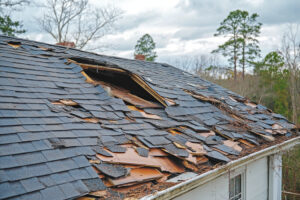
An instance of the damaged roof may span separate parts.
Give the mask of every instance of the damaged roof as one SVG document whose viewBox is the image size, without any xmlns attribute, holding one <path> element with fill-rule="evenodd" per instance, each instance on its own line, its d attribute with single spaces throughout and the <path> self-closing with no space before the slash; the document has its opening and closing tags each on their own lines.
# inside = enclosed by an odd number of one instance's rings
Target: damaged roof
<svg viewBox="0 0 300 200">
<path fill-rule="evenodd" d="M 127 197 L 138 198 L 169 187 L 179 182 L 266 147 L 283 141 L 295 136 L 295 126 L 284 117 L 275 113 L 263 106 L 255 103 L 226 89 L 169 65 L 161 63 L 132 60 L 95 54 L 68 48 L 9 37 L 0 36 L 0 199 L 47 199 L 102 198 L 123 199 Z"/>
</svg>

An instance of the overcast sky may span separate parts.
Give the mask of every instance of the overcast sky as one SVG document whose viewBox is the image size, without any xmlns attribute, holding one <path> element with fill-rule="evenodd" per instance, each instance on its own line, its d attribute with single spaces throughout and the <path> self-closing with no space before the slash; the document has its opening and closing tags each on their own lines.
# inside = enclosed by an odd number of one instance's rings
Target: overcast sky
<svg viewBox="0 0 300 200">
<path fill-rule="evenodd" d="M 300 0 L 148 0 L 109 0 L 104 1 L 90 0 L 95 6 L 99 6 L 110 3 L 124 11 L 122 17 L 117 23 L 113 32 L 100 41 L 104 43 L 110 47 L 101 53 L 129 58 L 133 58 L 133 52 L 136 42 L 143 34 L 148 33 L 151 35 L 156 43 L 158 57 L 158 61 L 166 61 L 180 56 L 187 55 L 208 54 L 225 40 L 221 37 L 218 38 L 213 36 L 220 23 L 232 10 L 239 9 L 246 10 L 251 14 L 255 12 L 261 16 L 257 20 L 263 23 L 261 34 L 259 38 L 261 48 L 263 54 L 279 47 L 282 35 L 289 23 L 300 23 Z M 39 29 L 34 19 L 40 15 L 39 8 L 28 8 L 15 14 L 15 18 L 23 21 L 24 27 L 29 31 L 20 37 L 41 41 L 49 43 L 56 43 L 48 35 Z"/>
</svg>

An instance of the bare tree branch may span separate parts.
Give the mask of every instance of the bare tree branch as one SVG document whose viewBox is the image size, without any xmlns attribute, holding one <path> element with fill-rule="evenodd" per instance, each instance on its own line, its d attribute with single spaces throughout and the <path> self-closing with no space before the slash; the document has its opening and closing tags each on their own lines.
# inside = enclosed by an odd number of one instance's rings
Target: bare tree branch
<svg viewBox="0 0 300 200">
<path fill-rule="evenodd" d="M 285 61 L 286 68 L 288 69 L 289 73 L 289 91 L 291 99 L 292 109 L 292 122 L 297 123 L 298 112 L 299 106 L 299 96 L 300 90 L 298 82 L 299 82 L 298 78 L 300 73 L 300 46 L 299 29 L 299 25 L 297 24 L 291 24 L 288 28 L 288 32 L 286 32 L 283 38 L 282 43 L 282 48 L 281 50 L 283 54 Z"/>
<path fill-rule="evenodd" d="M 47 3 L 42 5 L 45 11 L 45 13 L 42 19 L 38 20 L 40 25 L 42 29 L 51 35 L 58 43 L 66 41 L 74 42 L 77 48 L 81 49 L 87 46 L 92 40 L 96 40 L 102 37 L 110 31 L 113 25 L 119 18 L 121 14 L 120 10 L 113 7 L 96 8 L 92 7 L 88 4 L 88 0 L 47 0 Z"/>
</svg>

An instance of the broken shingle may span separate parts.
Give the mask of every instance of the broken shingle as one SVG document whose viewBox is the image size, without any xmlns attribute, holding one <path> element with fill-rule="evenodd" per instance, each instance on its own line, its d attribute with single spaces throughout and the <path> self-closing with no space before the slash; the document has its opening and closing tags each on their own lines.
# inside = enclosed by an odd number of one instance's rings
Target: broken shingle
<svg viewBox="0 0 300 200">
<path fill-rule="evenodd" d="M 135 184 L 140 182 L 144 182 L 157 179 L 162 177 L 164 175 L 157 170 L 158 169 L 150 168 L 134 168 L 136 169 L 132 169 L 130 175 L 128 176 L 117 179 L 109 179 L 110 182 L 115 186 L 117 186 L 126 185 L 126 186 Z"/>
<path fill-rule="evenodd" d="M 100 178 L 93 178 L 95 179 L 90 179 L 82 180 L 82 181 L 90 191 L 92 191 L 105 190 L 106 188 L 106 186 L 105 186 Z"/>
<path fill-rule="evenodd" d="M 213 147 L 222 151 L 226 153 L 235 155 L 239 155 L 240 153 L 232 148 L 229 147 L 225 145 L 220 144 L 218 145 L 214 145 Z"/>
<path fill-rule="evenodd" d="M 97 153 L 107 157 L 112 157 L 112 155 L 108 152 L 106 151 L 102 148 L 98 146 L 94 147 L 93 146 L 93 150 Z"/>
<path fill-rule="evenodd" d="M 206 153 L 206 156 L 212 159 L 218 160 L 221 161 L 228 162 L 231 160 L 227 158 L 227 157 L 216 151 L 210 151 Z"/>
<path fill-rule="evenodd" d="M 145 137 L 145 139 L 155 146 L 164 145 L 171 143 L 169 140 L 162 136 L 154 136 L 150 137 Z"/>
<path fill-rule="evenodd" d="M 128 175 L 128 170 L 124 167 L 120 165 L 116 165 L 107 163 L 102 163 L 100 164 L 96 164 L 95 166 L 98 170 L 107 175 L 114 178 L 118 178 L 126 175 L 127 173 Z"/>
<path fill-rule="evenodd" d="M 176 146 L 172 144 L 167 144 L 169 145 L 164 145 L 164 147 L 169 154 L 170 152 L 170 154 L 182 157 L 188 157 L 189 155 L 189 154 L 186 150 L 177 148 Z"/>
<path fill-rule="evenodd" d="M 126 148 L 118 145 L 109 145 L 105 147 L 110 151 L 114 153 L 125 153 L 126 152 Z"/>
<path fill-rule="evenodd" d="M 144 157 L 148 157 L 149 151 L 150 150 L 141 147 L 137 147 L 136 150 L 140 156 Z"/>
</svg>

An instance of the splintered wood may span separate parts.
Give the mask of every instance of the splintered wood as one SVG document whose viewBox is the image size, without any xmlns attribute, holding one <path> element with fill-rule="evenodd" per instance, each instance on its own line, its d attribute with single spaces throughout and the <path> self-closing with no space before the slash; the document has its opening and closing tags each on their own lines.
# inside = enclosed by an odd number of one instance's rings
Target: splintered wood
<svg viewBox="0 0 300 200">
<path fill-rule="evenodd" d="M 204 150 L 203 145 L 202 145 L 198 143 L 187 142 L 186 144 L 191 150 L 192 148 L 192 150 L 191 154 L 194 155 L 205 155 L 207 152 Z"/>
<path fill-rule="evenodd" d="M 235 142 L 230 140 L 226 140 L 222 143 L 225 143 L 223 144 L 231 148 L 232 148 L 237 151 L 240 152 L 242 151 L 242 147 L 240 147 L 238 142 Z"/>
</svg>

